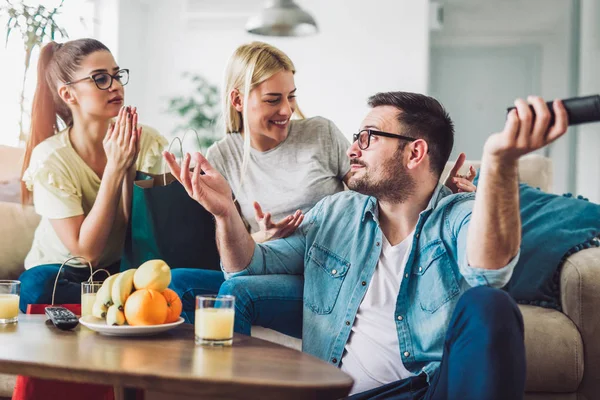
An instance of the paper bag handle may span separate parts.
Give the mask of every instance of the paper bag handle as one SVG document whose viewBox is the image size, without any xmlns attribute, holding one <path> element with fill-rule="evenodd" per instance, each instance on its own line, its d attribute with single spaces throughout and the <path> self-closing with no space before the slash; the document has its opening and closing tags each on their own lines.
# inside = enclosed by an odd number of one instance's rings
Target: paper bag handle
<svg viewBox="0 0 600 400">
<path fill-rule="evenodd" d="M 86 258 L 79 256 L 75 256 L 68 259 L 64 262 L 62 264 L 60 267 L 55 280 L 52 294 L 52 298 L 51 305 L 54 305 L 55 293 L 58 280 L 60 273 L 62 269 L 66 264 L 68 262 L 75 259 L 80 259 L 86 262 L 88 265 L 90 269 L 90 276 L 89 280 L 91 283 L 92 276 L 93 276 L 95 272 L 94 272 L 91 264 Z M 102 270 L 109 274 L 108 271 Z"/>
<path fill-rule="evenodd" d="M 181 139 L 178 137 L 174 137 L 170 143 L 167 152 L 170 152 L 172 145 L 177 141 L 179 142 L 180 152 L 182 159 L 183 157 L 183 144 L 187 135 L 189 132 L 193 132 L 195 135 L 199 146 L 201 145 L 199 135 L 197 131 L 193 129 L 188 129 L 186 131 Z M 163 185 L 167 186 L 166 185 L 166 174 L 167 174 L 166 170 L 165 161 L 163 157 L 163 163 L 162 167 L 163 173 Z M 181 167 L 183 159 L 182 161 L 181 159 L 180 166 Z"/>
</svg>

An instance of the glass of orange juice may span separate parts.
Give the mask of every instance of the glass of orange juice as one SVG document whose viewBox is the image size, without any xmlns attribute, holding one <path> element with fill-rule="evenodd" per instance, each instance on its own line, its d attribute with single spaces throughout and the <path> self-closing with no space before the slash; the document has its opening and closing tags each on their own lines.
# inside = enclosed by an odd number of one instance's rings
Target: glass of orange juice
<svg viewBox="0 0 600 400">
<path fill-rule="evenodd" d="M 235 296 L 204 296 L 200 295 L 196 297 L 195 324 L 195 343 L 200 345 L 219 346 L 229 346 L 232 344 L 234 324 L 235 306 Z"/>
<path fill-rule="evenodd" d="M 102 282 L 96 282 L 98 281 L 90 282 L 81 282 L 81 318 L 92 314 L 92 309 L 96 299 L 96 294 L 102 285 Z"/>
<path fill-rule="evenodd" d="M 9 324 L 18 322 L 19 305 L 20 287 L 21 282 L 16 280 L 0 280 L 0 324 Z"/>
</svg>

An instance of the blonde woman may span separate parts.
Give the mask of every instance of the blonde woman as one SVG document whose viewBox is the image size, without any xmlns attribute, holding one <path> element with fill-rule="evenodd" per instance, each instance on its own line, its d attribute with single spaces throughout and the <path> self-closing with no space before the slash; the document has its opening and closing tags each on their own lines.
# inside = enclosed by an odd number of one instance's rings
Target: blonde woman
<svg viewBox="0 0 600 400">
<path fill-rule="evenodd" d="M 237 47 L 226 68 L 223 95 L 223 111 L 226 133 L 224 138 L 209 148 L 206 156 L 211 165 L 225 177 L 239 206 L 239 210 L 255 241 L 262 242 L 288 236 L 300 225 L 306 212 L 324 197 L 343 190 L 351 166 L 345 152 L 351 145 L 333 122 L 322 117 L 304 118 L 296 102 L 295 67 L 287 55 L 273 46 L 259 41 Z M 224 282 L 223 273 L 203 270 L 179 269 L 173 271 L 172 287 L 182 298 L 187 319 L 193 323 L 194 299 L 196 294 L 215 292 L 236 296 L 236 332 L 249 334 L 252 324 L 265 326 L 296 337 L 301 336 L 303 276 L 281 275 L 254 277 L 238 277 Z M 173 154 L 163 153 L 173 172 L 179 170 Z M 190 155 L 185 155 L 182 170 L 189 169 Z"/>
<path fill-rule="evenodd" d="M 118 273 L 130 205 L 135 169 L 157 173 L 160 166 L 160 154 L 167 141 L 152 128 L 139 126 L 136 108 L 124 107 L 124 88 L 129 78 L 129 71 L 120 67 L 107 47 L 95 39 L 79 39 L 62 44 L 51 42 L 41 50 L 38 66 L 38 80 L 33 103 L 31 131 L 28 141 L 23 166 L 23 203 L 31 203 L 32 197 L 36 212 L 43 217 L 36 231 L 32 247 L 25 260 L 26 271 L 19 278 L 22 283 L 20 307 L 24 313 L 29 303 L 50 303 L 53 285 L 61 264 L 72 256 L 83 256 L 96 267 Z M 80 283 L 90 277 L 86 264 L 76 260 L 64 268 L 56 290 L 55 303 L 80 303 Z M 65 130 L 57 131 L 58 120 L 66 125 Z"/>
</svg>

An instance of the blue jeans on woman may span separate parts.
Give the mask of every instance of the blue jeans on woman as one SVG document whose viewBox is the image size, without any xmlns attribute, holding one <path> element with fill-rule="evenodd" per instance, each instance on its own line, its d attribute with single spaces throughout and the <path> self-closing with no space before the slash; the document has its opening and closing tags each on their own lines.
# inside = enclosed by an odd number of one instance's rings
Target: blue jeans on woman
<svg viewBox="0 0 600 400">
<path fill-rule="evenodd" d="M 351 396 L 350 400 L 434 400 L 473 399 L 502 400 L 507 399 L 518 400 L 523 398 L 525 387 L 526 368 L 523 319 L 515 301 L 504 291 L 483 286 L 470 289 L 463 294 L 457 304 L 447 330 L 441 363 L 438 372 L 431 377 L 428 383 L 424 373 Z"/>
<path fill-rule="evenodd" d="M 60 268 L 61 264 L 46 264 L 33 267 L 24 271 L 19 278 L 21 282 L 20 297 L 20 303 L 19 308 L 25 314 L 28 304 L 51 304 L 53 291 L 56 278 Z M 61 275 L 56 283 L 54 304 L 79 304 L 81 301 L 81 283 L 88 280 L 90 276 L 90 271 L 88 267 L 73 267 L 65 265 L 61 271 Z M 117 263 L 105 268 L 111 275 L 119 272 L 119 261 Z M 94 275 L 94 281 L 102 281 L 106 278 L 106 274 L 100 272 Z"/>
<path fill-rule="evenodd" d="M 259 325 L 300 339 L 302 331 L 303 287 L 304 280 L 303 276 L 289 275 L 242 276 L 224 281 L 223 272 L 197 269 L 174 269 L 172 273 L 172 279 L 170 287 L 181 297 L 183 305 L 183 316 L 187 323 L 194 323 L 196 295 L 210 294 L 229 295 L 235 296 L 235 321 L 234 328 L 235 332 L 250 335 L 252 325 Z"/>
</svg>

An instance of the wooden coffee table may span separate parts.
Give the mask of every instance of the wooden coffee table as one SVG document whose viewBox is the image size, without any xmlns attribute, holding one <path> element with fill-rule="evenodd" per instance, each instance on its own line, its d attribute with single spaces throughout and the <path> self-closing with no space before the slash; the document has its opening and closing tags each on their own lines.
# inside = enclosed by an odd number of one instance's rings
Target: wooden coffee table
<svg viewBox="0 0 600 400">
<path fill-rule="evenodd" d="M 170 331 L 149 337 L 117 337 L 103 336 L 80 325 L 72 331 L 59 331 L 42 315 L 20 315 L 18 324 L 0 326 L 0 373 L 17 374 L 50 379 L 113 385 L 117 399 L 130 398 L 134 393 L 131 388 L 144 389 L 147 400 L 204 398 L 211 399 L 336 399 L 346 396 L 353 383 L 350 377 L 335 367 L 304 353 L 256 338 L 235 334 L 233 346 L 222 348 L 207 348 L 194 345 L 193 325 L 184 324 Z"/>
</svg>

